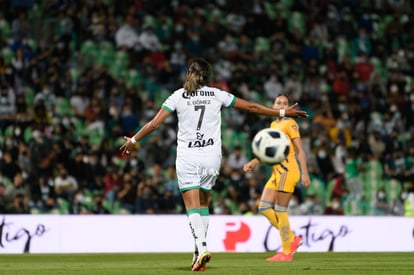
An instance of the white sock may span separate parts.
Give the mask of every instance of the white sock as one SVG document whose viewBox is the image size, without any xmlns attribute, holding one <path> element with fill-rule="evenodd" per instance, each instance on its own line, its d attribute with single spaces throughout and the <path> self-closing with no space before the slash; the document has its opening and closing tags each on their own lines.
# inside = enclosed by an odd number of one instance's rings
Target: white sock
<svg viewBox="0 0 414 275">
<path fill-rule="evenodd" d="M 195 242 L 198 251 L 200 255 L 206 251 L 207 249 L 207 245 L 205 236 L 205 232 L 202 219 L 200 215 L 200 210 L 198 209 L 188 209 L 187 214 L 190 226 Z"/>
<path fill-rule="evenodd" d="M 208 229 L 209 225 L 209 209 L 207 208 L 201 208 L 201 216 L 204 228 L 205 238 L 207 238 Z"/>
</svg>

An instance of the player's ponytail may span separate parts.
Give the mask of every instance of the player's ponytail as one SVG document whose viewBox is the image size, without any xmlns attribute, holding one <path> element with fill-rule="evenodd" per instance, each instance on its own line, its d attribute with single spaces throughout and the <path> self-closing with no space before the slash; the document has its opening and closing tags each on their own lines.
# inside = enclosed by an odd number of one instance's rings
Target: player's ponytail
<svg viewBox="0 0 414 275">
<path fill-rule="evenodd" d="M 210 75 L 210 66 L 208 62 L 203 59 L 199 58 L 190 61 L 189 64 L 187 72 L 187 76 L 186 80 L 184 84 L 184 88 L 188 95 L 191 93 L 196 91 L 203 86 L 209 83 Z"/>
</svg>

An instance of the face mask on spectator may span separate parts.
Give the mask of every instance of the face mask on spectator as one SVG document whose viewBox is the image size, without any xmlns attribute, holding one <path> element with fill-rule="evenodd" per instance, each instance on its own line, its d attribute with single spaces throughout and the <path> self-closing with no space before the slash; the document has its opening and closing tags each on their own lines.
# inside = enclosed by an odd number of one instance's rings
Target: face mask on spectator
<svg viewBox="0 0 414 275">
<path fill-rule="evenodd" d="M 185 28 L 181 25 L 176 25 L 175 27 L 175 31 L 178 32 L 182 32 L 184 29 Z"/>
<path fill-rule="evenodd" d="M 22 177 L 25 181 L 28 177 L 28 173 L 26 172 L 22 172 Z"/>
<path fill-rule="evenodd" d="M 338 202 L 333 202 L 332 204 L 332 208 L 335 209 L 339 209 L 340 205 L 340 203 Z"/>
<path fill-rule="evenodd" d="M 327 154 L 328 153 L 324 150 L 322 149 L 318 151 L 318 156 L 321 158 L 326 158 Z"/>
<path fill-rule="evenodd" d="M 345 112 L 347 108 L 346 104 L 344 104 L 340 103 L 339 105 L 338 103 L 338 110 L 342 112 Z"/>
<path fill-rule="evenodd" d="M 385 193 L 383 192 L 379 192 L 378 194 L 378 198 L 381 199 L 385 199 Z"/>
<path fill-rule="evenodd" d="M 85 196 L 81 194 L 78 194 L 76 197 L 77 202 L 79 203 L 83 203 L 85 200 Z"/>
<path fill-rule="evenodd" d="M 70 123 L 69 119 L 65 118 L 62 120 L 62 124 L 65 126 L 68 126 Z"/>
</svg>

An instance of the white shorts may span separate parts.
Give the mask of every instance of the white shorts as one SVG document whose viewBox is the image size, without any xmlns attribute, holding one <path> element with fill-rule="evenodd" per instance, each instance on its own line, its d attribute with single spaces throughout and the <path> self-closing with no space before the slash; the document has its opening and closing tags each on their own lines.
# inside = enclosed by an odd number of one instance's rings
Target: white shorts
<svg viewBox="0 0 414 275">
<path fill-rule="evenodd" d="M 215 184 L 219 171 L 221 163 L 221 155 L 209 155 L 207 156 L 195 156 L 177 157 L 176 162 L 176 166 L 178 185 L 181 192 L 193 189 L 201 189 L 202 191 L 209 192 Z"/>
</svg>

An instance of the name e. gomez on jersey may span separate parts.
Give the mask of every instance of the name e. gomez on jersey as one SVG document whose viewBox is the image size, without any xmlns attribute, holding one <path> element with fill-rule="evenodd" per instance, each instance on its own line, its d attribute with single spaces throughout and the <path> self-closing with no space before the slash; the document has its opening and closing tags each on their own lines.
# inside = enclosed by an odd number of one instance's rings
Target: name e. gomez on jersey
<svg viewBox="0 0 414 275">
<path fill-rule="evenodd" d="M 203 87 L 189 94 L 182 88 L 175 91 L 168 97 L 161 107 L 169 112 L 177 111 L 178 121 L 177 146 L 177 154 L 181 154 L 187 152 L 208 152 L 221 154 L 221 107 L 231 107 L 235 104 L 236 97 L 230 93 L 220 89 L 204 86 Z"/>
</svg>

